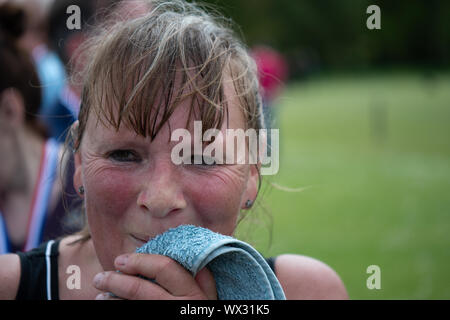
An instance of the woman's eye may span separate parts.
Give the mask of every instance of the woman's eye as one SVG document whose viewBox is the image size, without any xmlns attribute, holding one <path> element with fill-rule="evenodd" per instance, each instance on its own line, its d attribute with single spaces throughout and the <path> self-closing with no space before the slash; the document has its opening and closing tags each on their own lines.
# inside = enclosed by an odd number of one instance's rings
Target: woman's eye
<svg viewBox="0 0 450 320">
<path fill-rule="evenodd" d="M 197 165 L 208 166 L 212 166 L 216 165 L 216 162 L 214 158 L 200 155 L 192 155 L 191 158 L 191 164 Z"/>
<path fill-rule="evenodd" d="M 119 162 L 137 162 L 141 160 L 140 158 L 134 151 L 130 150 L 114 150 L 108 154 L 108 157 L 113 160 Z"/>
</svg>

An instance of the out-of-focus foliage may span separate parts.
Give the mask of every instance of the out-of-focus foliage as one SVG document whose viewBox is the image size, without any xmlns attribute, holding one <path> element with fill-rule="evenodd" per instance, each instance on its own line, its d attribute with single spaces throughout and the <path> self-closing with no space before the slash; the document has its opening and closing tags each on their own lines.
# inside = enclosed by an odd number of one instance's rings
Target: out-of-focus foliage
<svg viewBox="0 0 450 320">
<path fill-rule="evenodd" d="M 210 0 L 208 2 L 217 6 L 219 10 L 231 17 L 240 27 L 248 45 L 266 44 L 277 48 L 289 58 L 294 73 L 298 75 L 321 67 L 342 69 L 388 65 L 411 65 L 427 67 L 450 66 L 450 0 L 387 0 L 381 1 L 369 0 Z M 369 16 L 365 11 L 370 4 L 377 4 L 381 10 L 381 30 L 368 30 L 365 22 Z"/>
</svg>

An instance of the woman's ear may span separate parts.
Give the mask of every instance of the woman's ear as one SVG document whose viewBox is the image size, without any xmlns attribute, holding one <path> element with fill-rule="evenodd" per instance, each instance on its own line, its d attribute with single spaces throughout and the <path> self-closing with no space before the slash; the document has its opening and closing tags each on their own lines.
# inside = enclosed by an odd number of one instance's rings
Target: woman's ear
<svg viewBox="0 0 450 320">
<path fill-rule="evenodd" d="M 76 151 L 74 154 L 74 169 L 73 184 L 76 191 L 79 192 L 81 186 L 82 187 L 83 186 L 82 175 L 82 170 L 81 155 L 79 151 Z"/>
<path fill-rule="evenodd" d="M 259 172 L 259 168 L 260 164 L 256 164 L 252 164 L 250 165 L 249 176 L 247 184 L 247 187 L 242 200 L 241 209 L 250 209 L 250 208 L 256 199 L 258 193 L 260 177 Z"/>
<path fill-rule="evenodd" d="M 25 121 L 25 106 L 24 101 L 22 96 L 18 90 L 14 88 L 7 88 L 1 93 L 0 100 L 0 112 L 1 116 L 4 121 L 5 125 L 12 127 L 19 127 L 24 125 Z"/>
<path fill-rule="evenodd" d="M 258 141 L 258 148 L 257 152 L 250 153 L 250 169 L 248 182 L 246 191 L 244 195 L 243 202 L 241 205 L 241 209 L 248 209 L 252 206 L 255 201 L 258 194 L 261 180 L 261 162 L 266 152 L 267 144 L 267 136 L 264 131 L 260 131 L 260 135 Z"/>
</svg>

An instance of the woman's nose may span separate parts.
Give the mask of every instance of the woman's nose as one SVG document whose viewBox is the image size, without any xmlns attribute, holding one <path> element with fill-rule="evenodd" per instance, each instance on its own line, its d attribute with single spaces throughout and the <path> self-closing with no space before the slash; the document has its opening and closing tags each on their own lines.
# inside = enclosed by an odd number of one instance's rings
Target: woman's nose
<svg viewBox="0 0 450 320">
<path fill-rule="evenodd" d="M 171 213 L 184 209 L 186 206 L 186 202 L 182 191 L 181 184 L 177 175 L 176 168 L 173 168 L 173 164 L 161 164 L 163 165 L 156 166 L 145 175 L 142 189 L 138 197 L 137 202 L 138 206 L 146 212 L 157 218 L 163 218 Z"/>
</svg>

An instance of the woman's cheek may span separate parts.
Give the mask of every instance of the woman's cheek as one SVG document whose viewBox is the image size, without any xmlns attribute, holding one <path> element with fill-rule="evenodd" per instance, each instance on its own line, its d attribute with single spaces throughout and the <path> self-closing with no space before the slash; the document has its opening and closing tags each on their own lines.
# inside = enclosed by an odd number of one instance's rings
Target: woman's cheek
<svg viewBox="0 0 450 320">
<path fill-rule="evenodd" d="M 91 176 L 85 180 L 86 185 L 85 192 L 86 197 L 85 199 L 88 222 L 95 248 L 100 262 L 105 270 L 114 270 L 113 260 L 116 256 L 125 252 L 124 242 L 126 237 L 123 227 L 129 207 L 133 204 L 133 199 L 132 180 L 127 174 L 117 172 L 113 170 L 102 170 L 101 173 Z"/>
<path fill-rule="evenodd" d="M 126 212 L 130 205 L 133 205 L 134 190 L 133 189 L 133 180 L 132 175 L 121 170 L 111 169 L 106 169 L 95 172 L 97 173 L 86 178 L 86 202 L 89 209 L 97 216 L 105 218 L 110 222 L 117 223 Z"/>
<path fill-rule="evenodd" d="M 200 217 L 205 227 L 217 232 L 224 234 L 232 234 L 236 225 L 237 220 L 240 209 L 240 205 L 243 191 L 243 181 L 234 177 L 236 179 L 227 178 L 219 174 L 215 175 L 211 175 L 199 176 L 185 189 L 189 191 L 189 198 L 192 200 L 195 210 Z"/>
</svg>

